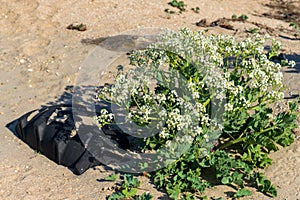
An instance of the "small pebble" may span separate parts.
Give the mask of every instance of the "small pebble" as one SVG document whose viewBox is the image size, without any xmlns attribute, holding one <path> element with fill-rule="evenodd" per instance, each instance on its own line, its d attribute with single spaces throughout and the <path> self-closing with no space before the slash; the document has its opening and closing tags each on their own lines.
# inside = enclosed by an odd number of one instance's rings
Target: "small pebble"
<svg viewBox="0 0 300 200">
<path fill-rule="evenodd" d="M 20 59 L 19 63 L 20 62 L 22 64 L 24 64 L 26 62 L 25 59 Z"/>
</svg>

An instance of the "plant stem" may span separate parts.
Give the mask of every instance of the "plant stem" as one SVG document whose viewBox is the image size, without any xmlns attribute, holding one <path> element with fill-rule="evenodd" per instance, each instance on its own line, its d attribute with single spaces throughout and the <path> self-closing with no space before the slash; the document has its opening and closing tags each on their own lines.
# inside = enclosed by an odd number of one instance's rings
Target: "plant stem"
<svg viewBox="0 0 300 200">
<path fill-rule="evenodd" d="M 137 101 L 136 100 L 135 96 L 133 95 L 132 94 L 133 98 L 133 99 L 139 109 L 141 109 L 141 108 Z"/>
<path fill-rule="evenodd" d="M 203 104 L 204 107 L 206 107 L 209 103 L 211 99 L 209 97 Z"/>
<path fill-rule="evenodd" d="M 243 142 L 245 141 L 246 137 L 240 137 L 227 143 L 225 143 L 218 148 L 221 149 L 221 150 L 226 148 L 230 146 L 238 143 Z M 260 131 L 257 135 L 259 135 L 263 133 L 267 132 L 275 128 L 276 128 L 276 126 L 272 126 L 272 127 L 267 128 Z"/>
<path fill-rule="evenodd" d="M 239 138 L 231 141 L 227 143 L 225 143 L 218 148 L 221 149 L 221 150 L 226 148 L 234 144 L 242 142 L 245 140 L 245 137 L 241 138 Z"/>
<path fill-rule="evenodd" d="M 270 127 L 266 129 L 260 131 L 259 134 L 261 134 L 269 131 L 277 127 L 275 126 L 271 126 L 273 127 Z"/>
</svg>

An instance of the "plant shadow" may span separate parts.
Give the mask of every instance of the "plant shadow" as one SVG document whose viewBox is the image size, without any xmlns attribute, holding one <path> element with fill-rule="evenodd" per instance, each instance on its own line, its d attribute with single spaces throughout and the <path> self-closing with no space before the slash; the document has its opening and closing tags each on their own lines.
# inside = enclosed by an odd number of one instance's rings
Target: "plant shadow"
<svg viewBox="0 0 300 200">
<path fill-rule="evenodd" d="M 147 47 L 150 44 L 158 40 L 156 35 L 136 35 L 122 34 L 124 35 L 119 35 L 107 37 L 91 38 L 82 39 L 81 42 L 82 43 L 86 45 L 96 45 L 103 48 L 111 51 L 124 52 L 130 52 L 137 49 L 143 49 Z"/>
</svg>

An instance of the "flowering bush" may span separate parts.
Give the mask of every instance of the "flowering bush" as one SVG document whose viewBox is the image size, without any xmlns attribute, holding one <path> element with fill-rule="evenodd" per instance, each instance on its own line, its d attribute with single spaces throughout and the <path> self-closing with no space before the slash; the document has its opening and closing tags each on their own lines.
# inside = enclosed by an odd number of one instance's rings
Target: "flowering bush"
<svg viewBox="0 0 300 200">
<path fill-rule="evenodd" d="M 245 183 L 250 183 L 260 191 L 271 196 L 276 196 L 276 190 L 269 180 L 255 169 L 263 168 L 271 164 L 271 160 L 267 155 L 272 151 L 277 151 L 279 146 L 289 146 L 294 140 L 294 136 L 291 130 L 295 125 L 297 106 L 296 102 L 290 102 L 286 110 L 275 111 L 284 97 L 282 79 L 281 64 L 273 62 L 280 48 L 280 43 L 267 37 L 254 36 L 238 42 L 233 37 L 224 35 L 213 35 L 207 36 L 202 32 L 193 32 L 187 29 L 183 29 L 179 32 L 169 31 L 159 36 L 158 42 L 144 50 L 136 51 L 130 55 L 130 62 L 135 67 L 127 72 L 120 70 L 116 77 L 115 84 L 102 89 L 99 94 L 99 99 L 107 101 L 121 109 L 121 113 L 113 113 L 103 109 L 98 117 L 98 121 L 101 127 L 117 123 L 123 130 L 140 139 L 140 150 L 145 152 L 149 151 L 159 153 L 156 158 L 160 161 L 152 174 L 155 185 L 159 188 L 165 188 L 170 197 L 176 199 L 180 198 L 189 199 L 196 198 L 196 191 L 201 192 L 213 184 L 202 178 L 206 170 L 214 171 L 215 184 L 222 184 L 235 185 L 238 189 L 234 197 L 251 195 L 250 191 L 245 188 Z M 269 48 L 264 47 L 266 40 L 271 42 Z M 285 61 L 292 68 L 296 63 Z"/>
</svg>

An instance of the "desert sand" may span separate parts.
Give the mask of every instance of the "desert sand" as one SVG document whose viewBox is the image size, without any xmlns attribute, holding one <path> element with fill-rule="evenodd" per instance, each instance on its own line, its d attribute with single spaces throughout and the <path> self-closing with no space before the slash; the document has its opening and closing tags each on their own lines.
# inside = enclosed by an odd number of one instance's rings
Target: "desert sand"
<svg viewBox="0 0 300 200">
<path fill-rule="evenodd" d="M 199 27 L 194 24 L 205 18 L 210 22 L 223 17 L 230 18 L 234 13 L 238 16 L 244 14 L 249 17 L 248 21 L 261 23 L 261 32 L 270 34 L 282 42 L 284 51 L 288 58 L 294 58 L 297 62 L 296 69 L 284 69 L 284 77 L 286 86 L 286 96 L 298 96 L 300 91 L 300 39 L 294 36 L 295 31 L 289 26 L 289 22 L 279 17 L 277 8 L 265 4 L 279 1 L 269 0 L 197 0 L 186 1 L 188 11 L 181 14 L 168 15 L 163 11 L 167 8 L 172 9 L 168 4 L 168 0 L 157 1 L 133 0 L 114 1 L 102 0 L 57 0 L 53 1 L 37 0 L 2 0 L 0 8 L 0 141 L 0 199 L 99 199 L 105 199 L 110 192 L 101 189 L 114 184 L 100 181 L 104 177 L 112 173 L 101 166 L 89 170 L 81 176 L 73 175 L 71 171 L 63 166 L 59 166 L 42 155 L 35 152 L 10 132 L 5 125 L 25 113 L 51 102 L 56 102 L 65 91 L 65 87 L 74 85 L 81 64 L 101 39 L 139 28 L 167 28 L 176 30 L 180 28 L 187 27 L 193 30 L 203 30 L 208 29 L 208 33 L 221 33 L 230 34 L 244 38 L 250 34 L 244 31 L 255 27 L 254 23 L 233 23 L 234 31 L 219 26 L 211 27 Z M 278 187 L 278 200 L 289 199 L 293 200 L 300 199 L 300 141 L 297 140 L 292 146 L 272 154 L 273 165 L 264 170 L 266 176 Z M 148 179 L 142 177 L 141 191 L 150 191 L 155 198 L 166 199 L 165 194 L 159 192 L 150 184 Z M 222 197 L 227 200 L 226 192 L 233 189 L 221 186 L 207 191 L 209 196 Z M 86 31 L 68 30 L 67 26 L 73 23 L 82 23 L 86 25 Z M 300 10 L 300 3 L 284 0 L 281 4 L 288 4 L 290 9 Z M 271 199 L 263 194 L 255 192 L 253 196 L 243 199 Z M 197 6 L 201 9 L 199 13 L 194 13 L 191 9 Z"/>
</svg>

